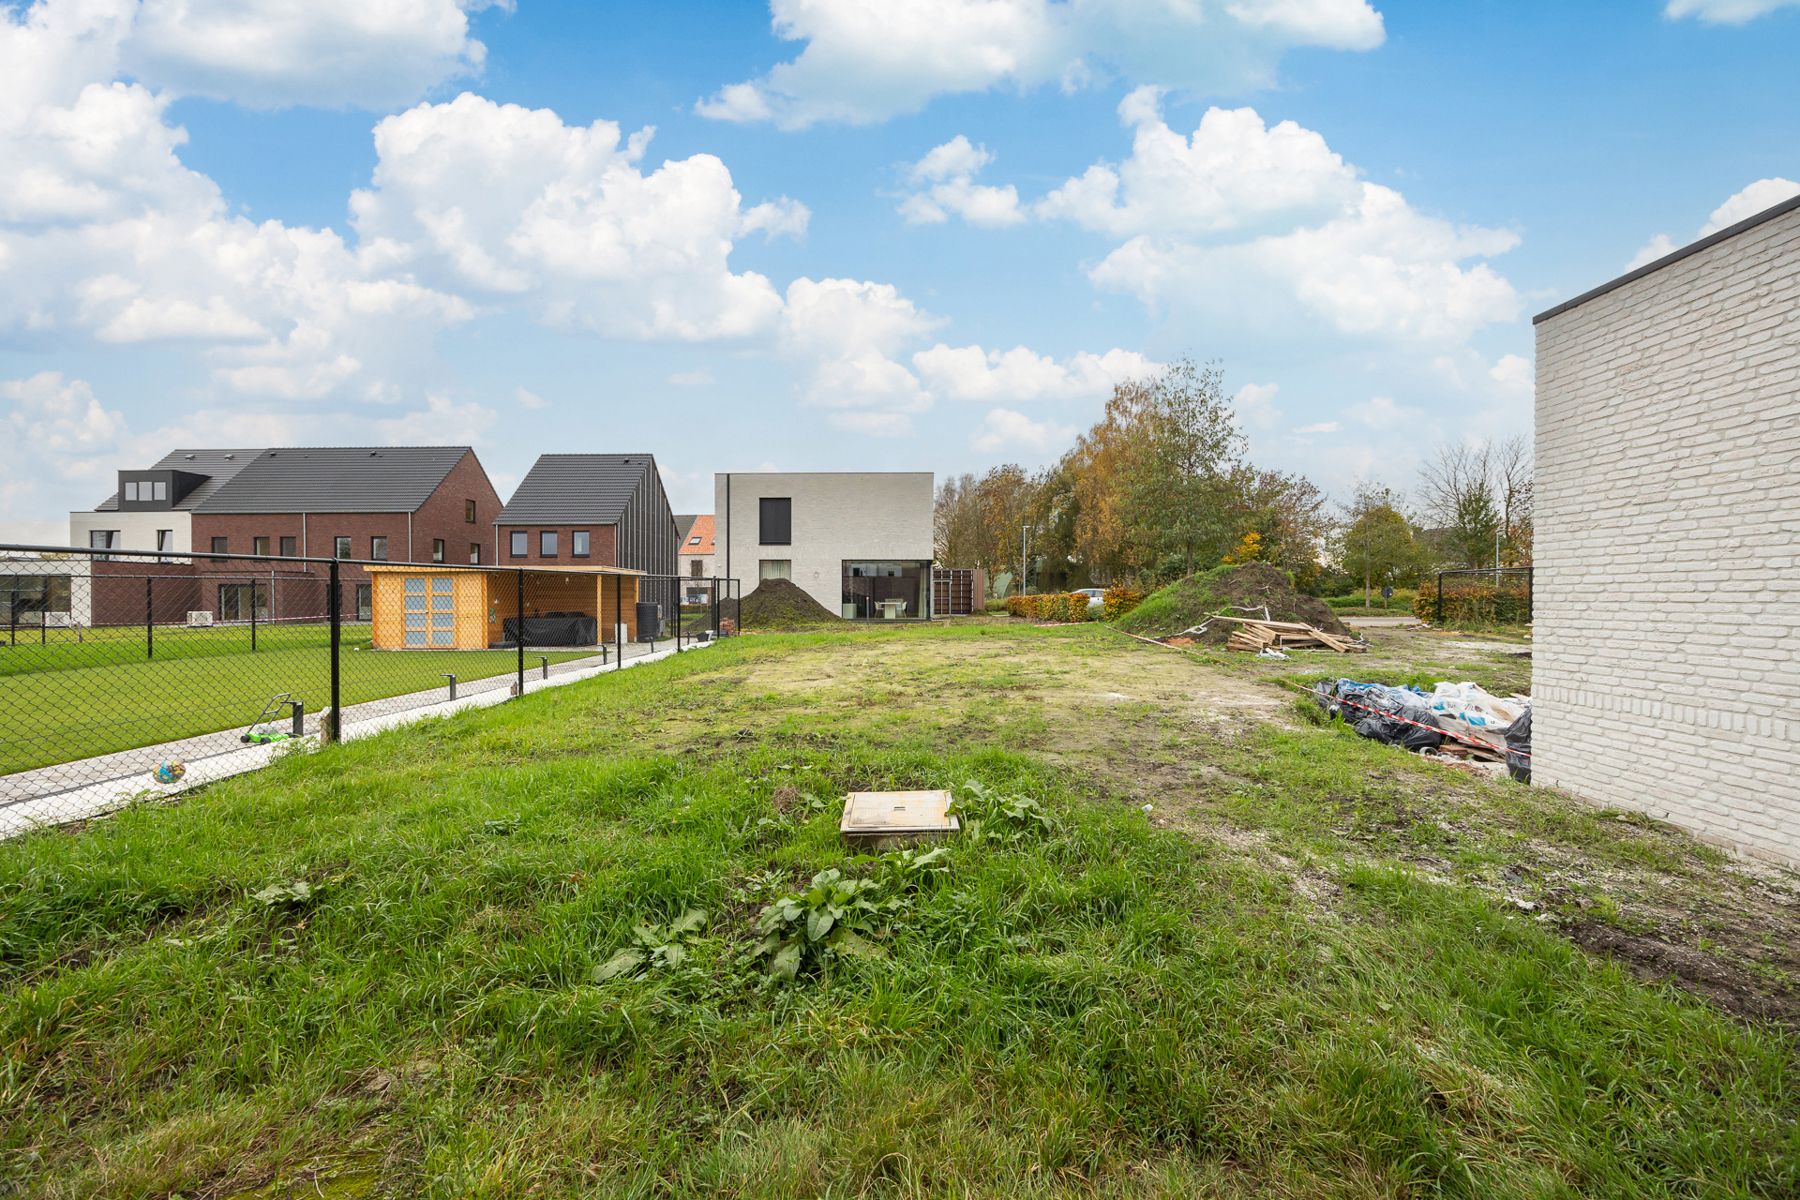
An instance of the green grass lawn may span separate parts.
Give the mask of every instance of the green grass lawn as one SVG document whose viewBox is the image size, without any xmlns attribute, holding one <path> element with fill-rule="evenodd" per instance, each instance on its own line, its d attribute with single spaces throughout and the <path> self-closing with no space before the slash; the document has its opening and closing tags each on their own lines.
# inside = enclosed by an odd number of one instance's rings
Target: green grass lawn
<svg viewBox="0 0 1800 1200">
<path fill-rule="evenodd" d="M 1701 895 L 1720 912 L 1748 903 L 1725 860 L 1679 834 L 1602 815 L 1549 792 L 1468 779 L 1342 732 L 1290 720 L 1291 702 L 1263 682 L 1101 628 L 975 623 L 754 638 L 308 755 L 101 823 L 0 844 L 0 1189 L 47 1197 L 707 1196 L 1788 1197 L 1800 1193 L 1800 1047 L 1790 1026 L 1744 1017 L 1595 957 L 1490 886 L 1488 873 L 1527 860 L 1540 877 L 1503 886 L 1556 908 L 1543 874 L 1565 859 L 1618 914 L 1647 886 Z M 936 863 L 850 855 L 838 841 L 838 798 L 848 788 L 941 786 L 965 802 L 965 830 Z M 836 920 L 862 937 L 803 957 L 793 980 L 771 980 L 758 953 L 766 910 L 828 870 L 868 884 Z M 654 964 L 603 980 L 595 970 L 644 942 L 661 948 Z"/>
<path fill-rule="evenodd" d="M 320 625 L 274 625 L 258 629 L 257 650 L 252 654 L 247 626 L 157 631 L 154 659 L 146 659 L 142 631 L 87 631 L 81 643 L 66 635 L 45 647 L 28 641 L 0 651 L 0 775 L 195 735 L 248 726 L 272 695 L 291 691 L 314 714 L 329 706 L 329 629 Z M 444 672 L 471 682 L 516 670 L 515 651 L 373 651 L 368 624 L 343 627 L 340 691 L 346 705 L 445 686 Z M 587 653 L 527 651 L 528 668 L 536 668 L 541 653 L 554 663 L 582 657 Z"/>
</svg>

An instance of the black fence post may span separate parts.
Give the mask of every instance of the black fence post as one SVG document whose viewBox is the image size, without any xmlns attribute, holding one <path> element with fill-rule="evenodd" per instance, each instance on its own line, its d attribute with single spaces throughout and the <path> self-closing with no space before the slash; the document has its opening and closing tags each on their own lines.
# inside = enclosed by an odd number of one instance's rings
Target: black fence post
<svg viewBox="0 0 1800 1200">
<path fill-rule="evenodd" d="M 1442 626 L 1444 609 L 1443 598 L 1443 572 L 1439 571 L 1437 575 L 1437 586 L 1434 615 L 1434 622 Z"/>
<path fill-rule="evenodd" d="M 525 570 L 521 567 L 516 570 L 516 593 L 517 623 L 515 628 L 517 696 L 523 697 L 525 693 Z"/>
<path fill-rule="evenodd" d="M 254 654 L 257 649 L 257 638 L 256 599 L 255 595 L 256 583 L 252 576 L 250 600 L 250 614 L 251 650 Z"/>
<path fill-rule="evenodd" d="M 340 587 L 340 567 L 335 559 L 328 566 L 328 609 L 330 661 L 329 666 L 329 710 L 326 719 L 321 721 L 321 741 L 331 743 L 340 742 L 342 731 L 341 676 L 340 670 L 342 609 Z"/>
<path fill-rule="evenodd" d="M 145 616 L 147 661 L 154 659 L 153 618 L 153 577 L 148 575 L 145 578 Z"/>
</svg>

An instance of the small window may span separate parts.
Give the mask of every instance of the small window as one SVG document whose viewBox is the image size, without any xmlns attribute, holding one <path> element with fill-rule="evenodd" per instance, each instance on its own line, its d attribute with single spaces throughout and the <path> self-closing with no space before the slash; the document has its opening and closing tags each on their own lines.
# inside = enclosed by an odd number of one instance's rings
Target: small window
<svg viewBox="0 0 1800 1200">
<path fill-rule="evenodd" d="M 702 539 L 699 535 L 689 537 L 688 545 L 693 546 L 697 546 L 701 544 Z"/>
<path fill-rule="evenodd" d="M 763 545 L 791 545 L 791 498 L 766 498 L 759 499 L 759 542 Z"/>
<path fill-rule="evenodd" d="M 511 532 L 510 539 L 510 555 L 515 558 L 525 558 L 529 552 L 529 534 L 525 531 L 519 530 Z"/>
<path fill-rule="evenodd" d="M 211 550 L 216 555 L 222 555 L 228 552 L 228 538 L 224 536 L 213 536 L 210 540 Z"/>
<path fill-rule="evenodd" d="M 446 542 L 442 539 L 434 539 L 432 545 L 432 561 L 436 563 L 444 563 L 446 554 Z"/>
<path fill-rule="evenodd" d="M 280 537 L 279 543 L 281 556 L 290 558 L 297 557 L 297 538 L 289 536 Z"/>
<path fill-rule="evenodd" d="M 791 579 L 791 560 L 761 560 L 759 566 L 759 580 L 786 580 Z"/>
<path fill-rule="evenodd" d="M 477 505 L 475 500 L 471 499 L 465 499 L 465 523 L 477 523 Z"/>
<path fill-rule="evenodd" d="M 695 578 L 703 577 L 703 571 L 704 563 L 700 558 L 694 558 L 690 565 L 690 575 Z"/>
<path fill-rule="evenodd" d="M 481 545 L 478 543 L 470 543 L 468 561 L 472 564 L 480 564 L 481 560 Z"/>
<path fill-rule="evenodd" d="M 136 481 L 126 481 L 124 485 L 124 499 L 128 502 L 139 502 L 139 483 Z"/>
<path fill-rule="evenodd" d="M 334 554 L 336 558 L 346 560 L 352 558 L 352 539 L 348 536 L 335 536 L 334 541 Z"/>
<path fill-rule="evenodd" d="M 160 502 L 168 500 L 168 486 L 167 481 L 158 480 L 153 482 L 151 486 L 153 490 L 153 499 Z"/>
<path fill-rule="evenodd" d="M 156 530 L 156 547 L 159 552 L 165 552 L 174 550 L 173 530 L 167 529 Z"/>
<path fill-rule="evenodd" d="M 571 556 L 576 557 L 590 557 L 590 532 L 586 530 L 577 530 L 571 532 Z"/>
<path fill-rule="evenodd" d="M 386 561 L 388 557 L 388 538 L 380 536 L 372 536 L 370 540 L 370 558 L 376 561 Z"/>
<path fill-rule="evenodd" d="M 90 530 L 90 549 L 103 549 L 118 548 L 120 544 L 120 536 L 119 531 L 98 530 Z M 107 556 L 94 556 L 95 558 L 103 561 L 107 560 Z"/>
<path fill-rule="evenodd" d="M 270 549 L 270 539 L 266 536 L 253 537 L 252 553 L 261 556 L 265 556 L 269 555 Z"/>
<path fill-rule="evenodd" d="M 547 558 L 554 558 L 557 554 L 557 533 L 553 530 L 545 530 L 540 532 L 540 557 Z"/>
</svg>

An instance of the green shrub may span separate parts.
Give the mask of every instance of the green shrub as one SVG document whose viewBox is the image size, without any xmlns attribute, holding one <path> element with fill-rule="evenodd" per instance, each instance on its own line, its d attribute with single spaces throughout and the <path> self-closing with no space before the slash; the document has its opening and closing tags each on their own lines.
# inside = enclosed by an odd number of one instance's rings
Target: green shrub
<svg viewBox="0 0 1800 1200">
<path fill-rule="evenodd" d="M 1416 593 L 1415 589 L 1395 587 L 1392 598 L 1384 601 L 1377 590 L 1371 593 L 1368 601 L 1372 610 L 1413 612 Z M 1364 606 L 1364 593 L 1359 587 L 1350 592 L 1325 598 L 1325 603 L 1334 610 L 1341 611 L 1363 610 Z"/>
<path fill-rule="evenodd" d="M 1443 589 L 1443 611 L 1441 620 L 1443 624 L 1489 626 L 1527 624 L 1531 619 L 1531 594 L 1525 585 L 1504 583 L 1497 587 L 1493 582 L 1470 581 L 1445 582 Z M 1422 621 L 1439 622 L 1437 586 L 1435 582 L 1421 586 L 1412 602 L 1413 613 Z"/>
</svg>

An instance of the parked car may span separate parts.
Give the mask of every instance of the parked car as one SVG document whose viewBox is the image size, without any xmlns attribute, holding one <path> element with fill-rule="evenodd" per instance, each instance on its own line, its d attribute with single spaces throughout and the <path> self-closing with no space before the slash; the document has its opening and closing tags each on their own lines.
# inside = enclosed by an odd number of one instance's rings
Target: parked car
<svg viewBox="0 0 1800 1200">
<path fill-rule="evenodd" d="M 1088 609 L 1090 613 L 1100 611 L 1104 606 L 1105 588 L 1090 588 L 1075 589 L 1074 594 L 1080 594 L 1088 597 Z"/>
</svg>

